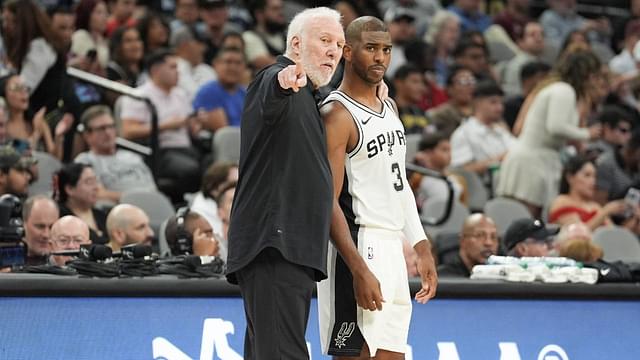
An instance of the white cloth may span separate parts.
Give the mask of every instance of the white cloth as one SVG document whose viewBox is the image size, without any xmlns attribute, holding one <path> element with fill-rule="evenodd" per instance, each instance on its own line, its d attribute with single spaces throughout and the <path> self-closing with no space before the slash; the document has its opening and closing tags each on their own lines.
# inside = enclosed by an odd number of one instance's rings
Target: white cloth
<svg viewBox="0 0 640 360">
<path fill-rule="evenodd" d="M 100 64 L 104 68 L 106 68 L 110 57 L 108 43 L 105 38 L 101 38 L 96 41 L 87 30 L 82 29 L 75 31 L 72 37 L 71 53 L 78 56 L 85 56 L 89 50 L 96 50 L 97 58 Z"/>
<path fill-rule="evenodd" d="M 159 124 L 178 117 L 186 117 L 190 115 L 192 111 L 192 106 L 186 94 L 181 88 L 174 87 L 168 94 L 154 84 L 150 79 L 138 88 L 142 94 L 146 95 L 156 107 Z M 151 114 L 148 107 L 144 102 L 128 97 L 123 98 L 120 117 L 124 120 L 132 120 L 147 123 L 151 123 Z M 166 130 L 160 132 L 159 137 L 159 143 L 161 148 L 177 148 L 190 147 L 191 144 L 186 125 L 178 129 Z"/>
<path fill-rule="evenodd" d="M 178 57 L 177 61 L 179 78 L 177 86 L 185 91 L 189 100 L 192 101 L 199 88 L 203 85 L 211 81 L 217 80 L 217 75 L 214 69 L 210 66 L 203 63 L 193 66 L 186 60 Z"/>
<path fill-rule="evenodd" d="M 515 138 L 505 127 L 495 124 L 490 126 L 482 123 L 476 118 L 472 116 L 456 129 L 451 138 L 452 158 L 451 167 L 459 167 L 472 162 L 481 161 L 500 156 L 510 149 L 515 142 Z"/>
<path fill-rule="evenodd" d="M 21 65 L 21 70 L 20 75 L 26 85 L 30 88 L 30 92 L 33 93 L 45 76 L 47 72 L 55 63 L 57 59 L 57 54 L 51 45 L 43 38 L 36 38 L 30 42 L 28 51 Z"/>
<path fill-rule="evenodd" d="M 630 74 L 637 73 L 636 63 L 631 53 L 626 48 L 623 51 L 611 59 L 609 63 L 609 67 L 611 71 L 617 74 Z"/>
<path fill-rule="evenodd" d="M 418 191 L 417 198 L 423 209 L 425 208 L 426 204 L 435 202 L 439 200 L 447 202 L 449 192 L 447 184 L 443 180 L 427 176 L 424 176 L 421 181 Z M 459 200 L 463 189 L 457 178 L 453 176 L 447 176 L 447 178 L 452 184 L 454 192 L 454 198 Z"/>
</svg>

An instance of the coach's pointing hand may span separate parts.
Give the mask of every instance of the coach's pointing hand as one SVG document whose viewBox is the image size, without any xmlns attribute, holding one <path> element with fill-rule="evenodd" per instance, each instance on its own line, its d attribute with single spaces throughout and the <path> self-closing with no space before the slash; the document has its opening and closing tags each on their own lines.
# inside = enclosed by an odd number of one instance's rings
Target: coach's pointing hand
<svg viewBox="0 0 640 360">
<path fill-rule="evenodd" d="M 364 309 L 372 311 L 378 310 L 382 310 L 383 299 L 379 282 L 372 272 L 367 268 L 353 273 L 353 281 L 355 297 L 358 305 Z"/>
<path fill-rule="evenodd" d="M 290 65 L 280 71 L 277 76 L 279 84 L 282 89 L 287 89 L 291 88 L 294 92 L 298 92 L 300 88 L 306 86 L 307 82 L 307 76 L 301 64 L 297 61 L 295 65 Z"/>
</svg>

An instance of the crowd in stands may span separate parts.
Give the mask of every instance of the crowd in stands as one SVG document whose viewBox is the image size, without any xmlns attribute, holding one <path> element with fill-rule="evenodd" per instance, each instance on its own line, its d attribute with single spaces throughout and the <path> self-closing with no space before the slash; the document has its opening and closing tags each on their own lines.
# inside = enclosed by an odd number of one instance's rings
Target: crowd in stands
<svg viewBox="0 0 640 360">
<path fill-rule="evenodd" d="M 483 264 L 490 255 L 536 256 L 561 255 L 588 261 L 607 256 L 591 239 L 600 228 L 615 226 L 640 236 L 640 199 L 632 189 L 640 188 L 640 77 L 640 0 L 612 14 L 583 12 L 577 0 L 547 0 L 545 6 L 530 0 L 310 1 L 256 0 L 75 0 L 5 0 L 2 4 L 0 61 L 0 192 L 22 197 L 28 264 L 63 263 L 63 259 L 48 256 L 53 250 L 72 249 L 89 242 L 110 245 L 115 251 L 130 243 L 148 243 L 172 253 L 185 251 L 180 240 L 188 235 L 196 254 L 226 257 L 226 235 L 237 174 L 237 158 L 227 161 L 214 151 L 211 141 L 226 128 L 239 128 L 248 84 L 257 73 L 285 51 L 287 23 L 297 11 L 309 6 L 330 6 L 342 13 L 344 26 L 361 15 L 377 16 L 387 24 L 393 44 L 392 57 L 385 79 L 409 138 L 415 139 L 407 161 L 441 175 L 409 174 L 419 211 L 449 200 L 472 215 L 430 236 L 436 250 L 443 239 L 456 240 L 453 254 L 436 254 L 443 275 L 468 276 L 474 264 Z M 162 192 L 179 211 L 158 226 L 150 219 L 152 210 L 128 204 L 123 200 L 130 191 Z M 484 205 L 493 198 L 510 199 L 526 209 L 527 219 L 512 219 L 513 228 L 499 228 L 500 221 L 485 211 Z M 68 75 L 69 67 L 134 88 L 150 101 L 146 102 Z M 59 161 L 48 190 L 37 193 L 28 185 L 49 176 L 42 163 L 42 158 Z M 561 228 L 558 235 L 514 237 L 513 233 L 533 233 L 547 222 Z M 158 149 L 154 159 L 141 149 L 152 144 L 152 117 L 158 120 Z M 410 273 L 415 273 L 411 248 L 405 250 Z M 343 72 L 339 68 L 329 86 L 338 87 Z"/>
</svg>

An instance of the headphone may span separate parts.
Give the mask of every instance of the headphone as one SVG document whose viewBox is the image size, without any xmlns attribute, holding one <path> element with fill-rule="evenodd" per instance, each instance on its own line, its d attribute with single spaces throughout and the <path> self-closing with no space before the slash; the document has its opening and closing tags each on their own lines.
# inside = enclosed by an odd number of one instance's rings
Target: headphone
<svg viewBox="0 0 640 360">
<path fill-rule="evenodd" d="M 185 228 L 186 218 L 190 211 L 190 207 L 186 206 L 178 209 L 176 213 L 176 240 L 172 249 L 173 255 L 192 254 L 193 252 L 193 240 L 192 236 Z"/>
</svg>

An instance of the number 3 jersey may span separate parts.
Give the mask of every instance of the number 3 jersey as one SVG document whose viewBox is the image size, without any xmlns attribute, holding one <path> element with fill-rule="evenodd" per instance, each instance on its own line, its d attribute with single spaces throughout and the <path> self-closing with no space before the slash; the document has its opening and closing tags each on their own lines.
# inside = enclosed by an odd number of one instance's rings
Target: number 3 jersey
<svg viewBox="0 0 640 360">
<path fill-rule="evenodd" d="M 407 180 L 405 168 L 406 143 L 403 126 L 390 101 L 385 99 L 380 113 L 376 112 L 353 99 L 343 92 L 336 89 L 323 102 L 321 107 L 333 101 L 339 101 L 350 113 L 358 132 L 358 144 L 345 156 L 345 176 L 340 197 L 340 204 L 352 232 L 356 232 L 362 227 L 398 231 L 404 231 L 411 243 L 426 238 L 418 216 L 414 198 Z M 407 233 L 407 223 L 412 229 Z"/>
</svg>

